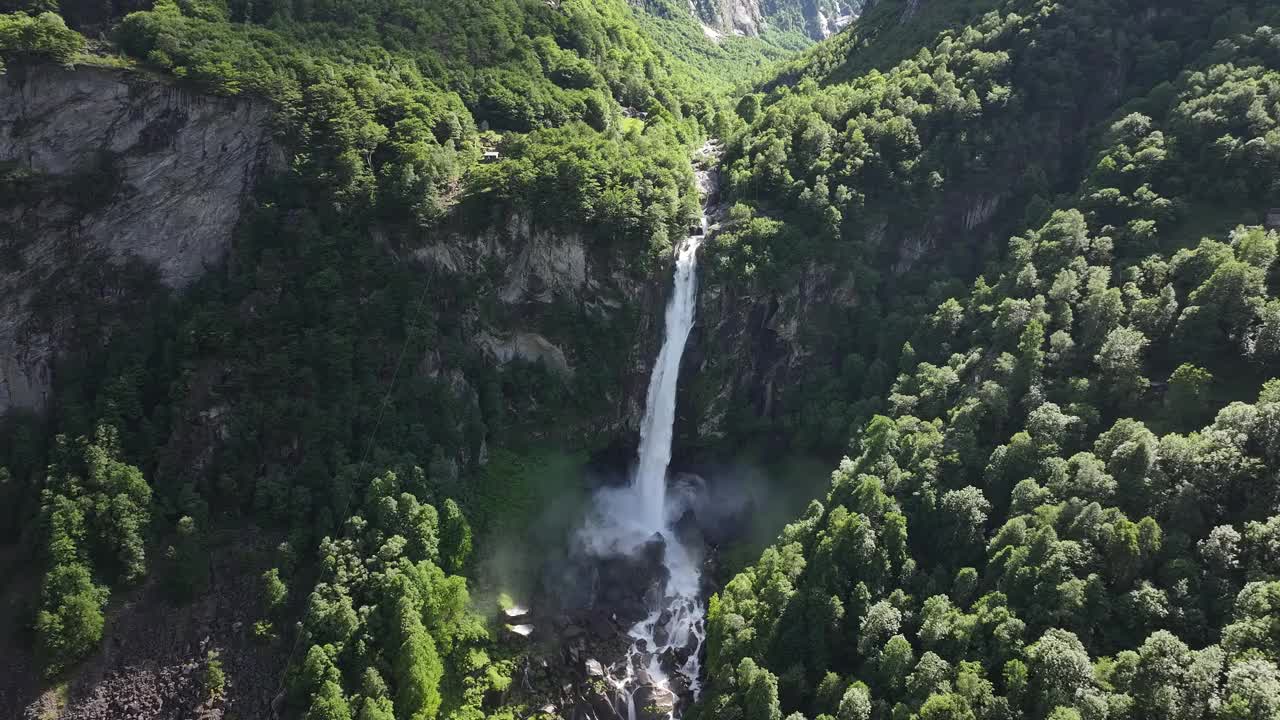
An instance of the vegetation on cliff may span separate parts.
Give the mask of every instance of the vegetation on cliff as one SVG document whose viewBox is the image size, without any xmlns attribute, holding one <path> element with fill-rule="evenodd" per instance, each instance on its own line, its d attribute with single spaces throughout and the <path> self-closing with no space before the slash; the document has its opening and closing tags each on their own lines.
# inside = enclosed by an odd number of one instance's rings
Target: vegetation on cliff
<svg viewBox="0 0 1280 720">
<path fill-rule="evenodd" d="M 1275 154 L 1266 70 L 1277 61 L 1266 27 L 1271 10 L 1252 16 L 1228 3 L 1208 3 L 1175 12 L 1148 11 L 1147 2 L 1064 5 L 1013 1 L 961 28 L 951 29 L 891 68 L 846 79 L 841 68 L 817 65 L 799 82 L 744 96 L 737 109 L 744 122 L 725 155 L 726 195 L 734 204 L 730 225 L 710 250 L 712 268 L 728 281 L 754 276 L 762 287 L 791 288 L 814 266 L 848 278 L 856 300 L 805 327 L 814 351 L 829 359 L 824 370 L 809 374 L 787 393 L 786 412 L 763 431 L 780 432 L 818 447 L 836 447 L 885 405 L 904 344 L 933 308 L 981 273 L 999 273 L 1004 237 L 1044 222 L 1054 207 L 1077 207 L 1092 213 L 1126 260 L 1163 248 L 1195 241 L 1197 232 L 1225 233 L 1236 223 L 1256 223 L 1276 198 L 1268 172 Z M 1138 157 L 1135 172 L 1123 155 L 1114 157 L 1092 174 L 1089 200 L 1073 199 L 1090 157 L 1115 121 L 1131 112 L 1144 113 L 1161 124 L 1147 147 L 1134 140 L 1124 152 Z M 760 432 L 748 407 L 736 413 L 740 432 Z M 1162 165 L 1141 170 L 1158 157 Z"/>
<path fill-rule="evenodd" d="M 1268 718 L 1280 711 L 1277 478 L 1276 235 L 1255 225 L 1200 239 L 1199 232 L 1233 222 L 1256 222 L 1275 197 L 1280 59 L 1267 12 L 1251 16 L 1240 9 L 1199 19 L 1216 33 L 1204 42 L 1191 14 L 1147 12 L 1137 3 L 1094 8 L 1013 2 L 881 75 L 779 91 L 740 142 L 731 169 L 736 194 L 756 209 L 737 211 L 741 230 L 721 236 L 725 261 L 779 274 L 815 255 L 864 265 L 867 279 L 887 264 L 865 240 L 867 223 L 911 223 L 910 214 L 940 202 L 950 183 L 979 183 L 991 170 L 1044 161 L 1047 129 L 1083 122 L 1100 75 L 1088 59 L 1124 69 L 1112 88 L 1127 88 L 1100 132 L 1082 126 L 1095 148 L 1071 195 L 1053 198 L 1070 167 L 1030 167 L 1011 194 L 1031 228 L 1013 236 L 966 289 L 955 264 L 935 275 L 915 299 L 895 288 L 896 314 L 908 327 L 884 357 L 888 388 L 835 395 L 880 413 L 862 424 L 826 495 L 712 601 L 708 658 L 712 689 L 699 718 Z"/>
</svg>

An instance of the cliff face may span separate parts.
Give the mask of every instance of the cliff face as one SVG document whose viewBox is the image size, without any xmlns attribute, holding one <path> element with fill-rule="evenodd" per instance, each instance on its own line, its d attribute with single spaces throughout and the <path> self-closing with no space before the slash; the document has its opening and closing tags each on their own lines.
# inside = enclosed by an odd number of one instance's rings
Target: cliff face
<svg viewBox="0 0 1280 720">
<path fill-rule="evenodd" d="M 706 26 L 717 33 L 744 36 L 757 36 L 770 29 L 799 31 L 815 40 L 821 40 L 837 32 L 858 16 L 867 2 L 863 0 L 689 0 L 691 9 Z"/>
<path fill-rule="evenodd" d="M 680 434 L 695 444 L 713 444 L 731 437 L 735 425 L 728 416 L 735 408 L 751 416 L 735 418 L 738 422 L 773 423 L 800 410 L 814 399 L 801 397 L 799 388 L 815 377 L 839 375 L 844 357 L 852 348 L 839 347 L 830 341 L 840 328 L 851 324 L 865 299 L 852 272 L 811 260 L 791 283 L 781 290 L 754 281 L 722 280 L 709 273 L 700 293 L 697 327 L 685 362 L 691 390 L 683 399 Z M 991 189 L 968 189 L 950 194 L 919 227 L 904 231 L 883 220 L 869 229 L 869 244 L 889 249 L 884 259 L 885 284 L 890 287 L 933 260 L 943 239 L 976 249 L 1001 237 L 1007 193 Z M 703 263 L 715 263 L 709 253 Z"/>
<path fill-rule="evenodd" d="M 0 309 L 0 413 L 13 408 L 42 409 L 48 401 L 51 362 L 59 349 L 74 341 L 85 319 L 76 315 L 76 304 L 93 303 L 95 316 L 122 312 L 135 300 L 139 283 L 156 290 L 185 287 L 225 255 L 247 193 L 277 153 L 270 137 L 268 104 L 250 99 L 225 100 L 194 94 L 157 79 L 129 71 L 37 65 L 11 68 L 0 80 L 0 179 L 10 191 L 0 198 Z"/>
<path fill-rule="evenodd" d="M 606 415 L 589 419 L 594 426 L 589 432 L 608 437 L 636 432 L 641 418 L 649 365 L 661 344 L 662 314 L 671 274 L 665 267 L 648 276 L 627 268 L 619 253 L 593 249 L 587 233 L 548 226 L 521 209 L 501 208 L 482 226 L 461 226 L 413 249 L 413 258 L 427 270 L 486 284 L 489 301 L 468 309 L 460 322 L 465 340 L 497 368 L 516 361 L 539 365 L 562 379 L 571 380 L 582 371 L 603 377 L 601 408 L 608 408 Z M 595 328 L 594 336 L 586 337 L 567 329 L 561 318 L 567 310 Z M 605 368 L 599 367 L 605 345 L 617 363 Z M 437 372 L 434 358 L 425 358 L 424 365 L 433 376 Z"/>
<path fill-rule="evenodd" d="M 153 299 L 185 288 L 229 254 L 234 229 L 260 175 L 284 164 L 271 133 L 271 108 L 263 101 L 210 98 L 138 72 L 39 65 L 12 68 L 0 81 L 0 415 L 11 410 L 41 411 L 50 406 L 55 361 L 63 349 L 101 347 L 114 328 L 147 321 Z M 649 277 L 632 269 L 618 253 L 592 250 L 592 238 L 515 208 L 494 208 L 488 217 L 457 222 L 421 240 L 400 236 L 391 241 L 377 226 L 368 230 L 373 241 L 406 248 L 420 269 L 481 287 L 485 302 L 460 309 L 460 339 L 496 367 L 516 362 L 540 366 L 571 382 L 585 367 L 610 414 L 590 420 L 603 436 L 633 432 L 643 411 L 644 380 L 661 332 L 661 310 L 669 275 L 661 268 Z M 228 410 L 190 397 L 190 422 L 178 426 L 178 436 L 201 435 L 190 455 L 203 457 L 222 431 L 214 421 Z M 478 398 L 473 380 L 432 352 L 415 363 L 420 375 L 446 380 L 461 395 Z M 565 318 L 566 310 L 584 317 L 597 334 L 583 338 Z M 613 349 L 608 369 L 599 371 L 601 343 Z"/>
</svg>

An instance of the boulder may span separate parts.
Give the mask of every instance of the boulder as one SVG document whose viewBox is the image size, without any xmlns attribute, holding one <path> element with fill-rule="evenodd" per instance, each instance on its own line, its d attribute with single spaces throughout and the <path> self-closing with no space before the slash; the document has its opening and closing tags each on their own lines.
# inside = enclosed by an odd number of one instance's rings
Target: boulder
<svg viewBox="0 0 1280 720">
<path fill-rule="evenodd" d="M 668 720 L 674 711 L 676 702 L 676 697 L 671 691 L 661 686 L 650 683 L 637 688 L 633 696 L 634 700 L 637 720 Z"/>
</svg>

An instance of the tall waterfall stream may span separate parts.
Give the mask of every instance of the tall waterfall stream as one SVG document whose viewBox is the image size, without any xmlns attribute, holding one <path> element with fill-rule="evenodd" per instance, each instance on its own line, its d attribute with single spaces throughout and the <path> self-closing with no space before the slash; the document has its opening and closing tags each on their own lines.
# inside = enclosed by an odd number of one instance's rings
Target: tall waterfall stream
<svg viewBox="0 0 1280 720">
<path fill-rule="evenodd" d="M 631 485 L 636 491 L 639 521 L 666 539 L 664 560 L 669 574 L 665 591 L 648 616 L 629 631 L 634 641 L 626 659 L 625 677 L 617 684 L 628 700 L 628 720 L 635 720 L 637 695 L 661 708 L 671 703 L 670 717 L 677 716 L 672 674 L 678 674 L 695 698 L 699 692 L 700 656 L 705 634 L 705 609 L 699 596 L 700 566 L 671 529 L 666 510 L 667 469 L 670 461 L 678 376 L 685 345 L 695 317 L 697 253 L 707 230 L 707 209 L 703 207 L 701 233 L 687 237 L 678 247 L 672 295 L 665 312 L 665 337 L 650 378 L 638 452 L 638 465 Z M 675 668 L 669 672 L 663 666 L 664 655 L 674 659 Z"/>
<path fill-rule="evenodd" d="M 665 311 L 664 340 L 650 375 L 635 471 L 628 487 L 604 490 L 596 497 L 598 514 L 579 533 L 583 544 L 601 556 L 611 553 L 636 553 L 659 537 L 663 552 L 664 580 L 647 597 L 648 615 L 627 632 L 632 642 L 626 656 L 609 667 L 604 679 L 614 688 L 614 703 L 619 716 L 634 720 L 639 716 L 678 719 L 684 701 L 699 695 L 700 659 L 705 633 L 705 609 L 701 595 L 701 551 L 686 547 L 673 526 L 683 508 L 680 496 L 669 497 L 668 482 L 679 371 L 686 343 L 694 322 L 697 284 L 697 253 L 705 237 L 716 192 L 716 170 L 698 170 L 698 184 L 703 196 L 701 226 L 682 240 L 676 248 L 673 289 Z M 713 159 L 717 148 L 709 143 L 702 152 Z"/>
</svg>

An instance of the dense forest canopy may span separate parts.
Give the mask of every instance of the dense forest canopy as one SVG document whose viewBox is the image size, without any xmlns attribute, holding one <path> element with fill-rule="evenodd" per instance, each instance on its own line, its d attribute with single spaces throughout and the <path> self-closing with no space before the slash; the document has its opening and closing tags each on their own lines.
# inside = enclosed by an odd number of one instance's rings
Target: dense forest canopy
<svg viewBox="0 0 1280 720">
<path fill-rule="evenodd" d="M 745 404 L 731 408 L 723 444 L 842 454 L 827 491 L 709 599 L 704 693 L 689 717 L 732 720 L 1271 720 L 1280 716 L 1280 273 L 1277 235 L 1262 222 L 1280 198 L 1280 11 L 1268 2 L 881 0 L 845 31 L 812 47 L 803 32 L 806 3 L 766 2 L 772 28 L 758 37 L 711 39 L 686 4 L 669 0 L 156 0 L 0 0 L 0 67 L 15 74 L 40 61 L 131 68 L 204 93 L 269 101 L 283 162 L 253 193 L 226 264 L 181 294 L 165 290 L 142 268 L 120 269 L 155 294 L 142 319 L 98 323 L 92 294 L 65 293 L 83 350 L 59 357 L 48 415 L 12 413 L 0 428 L 0 540 L 31 550 L 43 577 L 25 623 L 47 678 L 63 678 L 102 643 L 109 602 L 157 576 L 176 605 L 208 590 L 211 541 L 219 528 L 268 527 L 278 539 L 260 579 L 255 636 L 293 646 L 283 684 L 287 716 L 326 720 L 526 718 L 545 712 L 518 689 L 519 648 L 500 641 L 472 592 L 485 537 L 560 489 L 519 452 L 542 443 L 591 452 L 614 440 L 600 419 L 619 398 L 622 369 L 645 330 L 634 307 L 607 316 L 561 301 L 539 310 L 540 321 L 586 348 L 571 377 L 528 364 L 494 368 L 464 338 L 468 324 L 501 318 L 492 267 L 472 276 L 429 273 L 401 259 L 421 244 L 522 217 L 585 237 L 586 249 L 637 281 L 665 274 L 672 247 L 700 214 L 690 154 L 709 137 L 723 139 L 723 223 L 701 251 L 707 283 L 779 296 L 819 271 L 837 277 L 848 295 L 801 331 L 812 364 L 771 417 Z M 47 179 L 0 164 L 0 211 L 55 190 Z M 219 407 L 217 447 L 196 454 L 193 424 Z M 740 360 L 709 355 L 693 385 L 713 382 Z M 433 357 L 434 371 L 400 374 L 403 357 Z M 213 694 L 223 690 L 212 655 L 205 676 Z"/>
<path fill-rule="evenodd" d="M 1276 234 L 1244 226 L 1202 240 L 1197 233 L 1218 223 L 1256 222 L 1276 200 L 1277 48 L 1270 9 L 1142 10 L 1143 3 L 1073 6 L 1012 2 L 889 69 L 842 82 L 839 69 L 743 102 L 752 124 L 728 163 L 738 229 L 720 236 L 728 272 L 768 272 L 785 282 L 789 268 L 815 255 L 863 265 L 867 277 L 884 268 L 866 228 L 904 223 L 944 197 L 954 182 L 988 184 L 992 175 L 1021 175 L 1014 196 L 1030 228 L 1011 238 L 967 288 L 942 274 L 909 306 L 912 327 L 887 354 L 887 393 L 864 390 L 862 413 L 880 411 L 854 434 L 854 453 L 834 472 L 829 493 L 712 601 L 709 660 L 716 687 L 698 717 L 973 718 L 1271 718 L 1280 712 L 1276 595 L 1277 459 L 1274 455 L 1279 365 L 1273 352 Z M 1088 129 L 1092 158 L 1082 172 L 1067 174 L 1043 145 L 1072 126 Z M 1055 189 L 1074 174 L 1077 190 L 1055 197 Z M 846 390 L 826 410 L 859 397 Z"/>
</svg>

